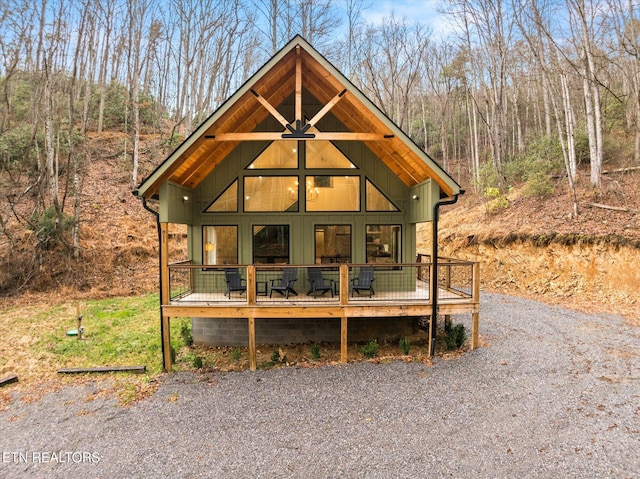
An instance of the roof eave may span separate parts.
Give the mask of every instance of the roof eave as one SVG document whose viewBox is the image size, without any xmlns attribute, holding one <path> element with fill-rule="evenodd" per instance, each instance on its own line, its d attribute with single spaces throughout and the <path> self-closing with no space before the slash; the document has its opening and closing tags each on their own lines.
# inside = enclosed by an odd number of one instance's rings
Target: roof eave
<svg viewBox="0 0 640 479">
<path fill-rule="evenodd" d="M 295 45 L 301 43 L 308 45 L 299 35 L 297 35 L 249 78 L 236 92 L 232 95 L 197 128 L 147 177 L 143 180 L 137 188 L 137 196 L 144 196 L 156 194 L 162 180 L 164 174 L 201 136 L 245 94 L 274 66 L 286 56 Z"/>
</svg>

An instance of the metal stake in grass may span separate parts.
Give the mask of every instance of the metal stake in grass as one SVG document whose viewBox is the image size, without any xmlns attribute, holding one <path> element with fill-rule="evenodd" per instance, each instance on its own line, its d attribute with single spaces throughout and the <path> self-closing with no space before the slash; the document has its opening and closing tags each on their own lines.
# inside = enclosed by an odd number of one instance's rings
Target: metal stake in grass
<svg viewBox="0 0 640 479">
<path fill-rule="evenodd" d="M 83 327 L 81 326 L 82 318 L 80 303 L 78 302 L 76 305 L 77 326 L 77 339 L 80 340 L 82 339 L 83 331 Z"/>
<path fill-rule="evenodd" d="M 77 340 L 81 340 L 83 335 L 84 329 L 81 324 L 83 318 L 81 312 L 80 304 L 79 301 L 76 305 L 77 328 L 78 329 L 67 331 L 67 336 L 77 336 Z"/>
</svg>

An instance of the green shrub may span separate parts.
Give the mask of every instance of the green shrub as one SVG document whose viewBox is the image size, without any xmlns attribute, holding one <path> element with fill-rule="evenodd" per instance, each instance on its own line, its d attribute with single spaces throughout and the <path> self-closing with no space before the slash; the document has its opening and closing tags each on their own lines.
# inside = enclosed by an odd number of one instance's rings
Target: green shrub
<svg viewBox="0 0 640 479">
<path fill-rule="evenodd" d="M 478 178 L 473 181 L 475 187 L 477 191 L 481 191 L 488 197 L 497 197 L 501 192 L 501 188 L 504 182 L 495 171 L 490 161 L 480 166 L 478 173 Z"/>
<path fill-rule="evenodd" d="M 507 209 L 510 207 L 510 203 L 508 199 L 504 194 L 490 201 L 486 204 L 487 212 L 492 215 L 495 215 L 502 211 Z"/>
<path fill-rule="evenodd" d="M 447 350 L 452 350 L 461 348 L 465 342 L 467 337 L 466 329 L 463 324 L 458 324 L 445 330 L 446 335 L 445 338 L 445 342 Z"/>
<path fill-rule="evenodd" d="M 63 212 L 58 213 L 54 206 L 50 206 L 43 213 L 34 213 L 31 217 L 31 227 L 34 232 L 39 243 L 42 247 L 47 248 L 55 243 L 64 242 L 65 238 L 71 230 L 73 222 L 73 218 L 67 215 Z"/>
<path fill-rule="evenodd" d="M 16 126 L 4 132 L 0 137 L 0 158 L 2 158 L 3 163 L 7 169 L 11 168 L 17 165 L 27 168 L 37 164 L 37 160 L 34 153 L 36 149 L 31 147 L 31 126 L 29 123 Z"/>
<path fill-rule="evenodd" d="M 310 351 L 311 357 L 314 360 L 319 360 L 321 356 L 320 351 L 320 347 L 317 343 L 312 343 L 310 347 Z"/>
<path fill-rule="evenodd" d="M 377 356 L 378 352 L 379 346 L 376 339 L 373 339 L 362 348 L 362 354 L 367 358 L 372 358 Z"/>
<path fill-rule="evenodd" d="M 544 171 L 537 171 L 531 173 L 528 177 L 523 192 L 526 197 L 538 197 L 543 198 L 549 196 L 553 193 L 554 187 L 550 174 Z"/>
<path fill-rule="evenodd" d="M 182 323 L 180 333 L 185 345 L 190 347 L 193 343 L 193 338 L 191 329 L 191 325 L 188 323 Z"/>
<path fill-rule="evenodd" d="M 177 354 L 175 349 L 172 345 L 170 348 L 170 352 L 171 362 L 173 365 L 176 361 Z"/>
<path fill-rule="evenodd" d="M 280 348 L 274 350 L 271 356 L 271 361 L 273 364 L 280 363 L 286 363 L 287 361 L 286 353 Z"/>
<path fill-rule="evenodd" d="M 401 351 L 403 355 L 408 355 L 410 350 L 411 345 L 409 340 L 405 337 L 400 339 L 399 344 L 400 351 Z"/>
<path fill-rule="evenodd" d="M 197 355 L 194 355 L 192 359 L 192 364 L 195 369 L 201 369 L 203 366 L 203 361 L 201 357 Z"/>
<path fill-rule="evenodd" d="M 236 347 L 232 349 L 230 355 L 232 360 L 236 362 L 238 362 L 241 358 L 241 349 Z"/>
<path fill-rule="evenodd" d="M 553 192 L 554 186 L 552 175 L 562 170 L 563 160 L 561 147 L 559 143 L 546 137 L 541 137 L 528 144 L 524 152 L 510 159 L 504 166 L 505 177 L 509 183 L 524 183 L 523 194 L 528 197 L 544 197 L 549 195 Z"/>
</svg>

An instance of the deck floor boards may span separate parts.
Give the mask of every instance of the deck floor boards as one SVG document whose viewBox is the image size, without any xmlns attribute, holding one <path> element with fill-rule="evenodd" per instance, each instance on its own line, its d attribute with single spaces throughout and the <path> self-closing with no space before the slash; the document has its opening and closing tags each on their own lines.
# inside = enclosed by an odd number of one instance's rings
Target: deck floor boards
<svg viewBox="0 0 640 479">
<path fill-rule="evenodd" d="M 430 291 L 428 283 L 418 282 L 415 291 L 378 291 L 371 297 L 365 294 L 350 296 L 348 300 L 350 304 L 355 303 L 359 304 L 366 303 L 374 304 L 381 303 L 430 302 Z M 232 292 L 231 299 L 222 291 L 218 292 L 195 292 L 184 295 L 178 299 L 172 300 L 171 304 L 185 306 L 191 304 L 200 306 L 205 305 L 220 305 L 247 304 L 246 294 Z M 293 306 L 303 306 L 309 304 L 320 305 L 324 304 L 331 305 L 337 305 L 340 301 L 339 294 L 332 297 L 327 293 L 316 297 L 300 292 L 298 296 L 292 295 L 287 298 L 275 292 L 271 297 L 263 295 L 256 296 L 256 305 L 280 305 L 287 304 Z M 438 301 L 453 302 L 460 300 L 469 301 L 470 296 L 450 290 L 439 288 Z"/>
</svg>

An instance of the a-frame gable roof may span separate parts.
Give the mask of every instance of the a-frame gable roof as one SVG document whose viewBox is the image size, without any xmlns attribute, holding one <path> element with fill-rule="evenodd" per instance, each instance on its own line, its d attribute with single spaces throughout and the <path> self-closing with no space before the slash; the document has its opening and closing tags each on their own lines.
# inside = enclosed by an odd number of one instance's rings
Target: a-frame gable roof
<svg viewBox="0 0 640 479">
<path fill-rule="evenodd" d="M 137 195 L 148 198 L 157 194 L 162 183 L 168 181 L 193 189 L 210 174 L 240 142 L 254 139 L 273 140 L 286 138 L 314 140 L 306 131 L 301 116 L 302 91 L 306 90 L 325 106 L 310 122 L 330 111 L 351 133 L 321 133 L 313 135 L 315 139 L 352 140 L 361 141 L 409 187 L 416 185 L 430 178 L 438 184 L 445 196 L 460 194 L 460 187 L 442 168 L 423 151 L 361 92 L 307 42 L 297 35 L 252 76 L 249 80 L 203 123 L 154 171 L 138 186 Z M 275 109 L 288 97 L 295 94 L 296 118 L 287 120 Z M 281 131 L 270 133 L 252 133 L 270 114 L 283 124 Z"/>
</svg>

